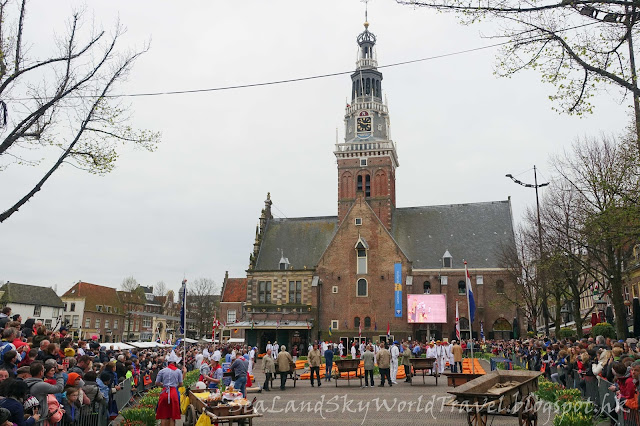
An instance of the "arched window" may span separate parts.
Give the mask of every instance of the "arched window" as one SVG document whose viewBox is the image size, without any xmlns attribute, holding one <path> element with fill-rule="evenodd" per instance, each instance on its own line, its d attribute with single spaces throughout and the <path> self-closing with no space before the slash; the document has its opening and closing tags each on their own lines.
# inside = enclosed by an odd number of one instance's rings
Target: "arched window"
<svg viewBox="0 0 640 426">
<path fill-rule="evenodd" d="M 364 325 L 365 329 L 369 329 L 371 326 L 371 318 L 367 316 L 364 320 Z"/>
<path fill-rule="evenodd" d="M 365 178 L 365 195 L 366 197 L 370 197 L 371 195 L 371 181 L 370 176 L 368 173 Z"/>
<path fill-rule="evenodd" d="M 501 280 L 497 280 L 496 283 L 496 293 L 499 294 L 504 294 L 505 292 L 504 286 L 504 282 Z"/>
<path fill-rule="evenodd" d="M 362 278 L 357 281 L 357 296 L 360 297 L 366 297 L 368 294 L 368 284 L 366 280 Z"/>
<path fill-rule="evenodd" d="M 355 248 L 357 256 L 357 274 L 367 274 L 368 265 L 367 260 L 367 252 L 368 246 L 364 240 L 365 239 L 360 238 L 356 244 Z"/>
<path fill-rule="evenodd" d="M 466 293 L 466 285 L 465 281 L 459 281 L 458 286 L 458 294 L 461 295 L 465 295 Z"/>
<path fill-rule="evenodd" d="M 360 317 L 355 317 L 354 320 L 354 327 L 357 329 L 360 325 Z"/>
<path fill-rule="evenodd" d="M 357 191 L 362 191 L 363 189 L 363 179 L 362 175 L 358 175 L 357 178 Z"/>
<path fill-rule="evenodd" d="M 423 284 L 423 293 L 426 294 L 431 294 L 431 285 L 429 281 L 425 281 Z"/>
</svg>

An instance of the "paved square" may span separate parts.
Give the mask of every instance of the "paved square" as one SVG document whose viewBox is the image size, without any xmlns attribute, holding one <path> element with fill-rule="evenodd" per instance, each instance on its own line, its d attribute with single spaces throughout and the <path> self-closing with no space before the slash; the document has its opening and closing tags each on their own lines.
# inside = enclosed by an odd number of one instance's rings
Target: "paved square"
<svg viewBox="0 0 640 426">
<path fill-rule="evenodd" d="M 292 425 L 317 424 L 365 425 L 416 424 L 439 425 L 467 425 L 466 415 L 443 405 L 452 397 L 447 391 L 446 377 L 441 376 L 436 387 L 434 377 L 426 377 L 427 385 L 422 385 L 422 377 L 417 377 L 414 385 L 400 381 L 392 387 L 378 387 L 379 378 L 375 377 L 376 383 L 375 387 L 361 388 L 358 379 L 352 380 L 350 388 L 345 380 L 339 380 L 337 389 L 334 380 L 330 382 L 323 381 L 321 387 L 311 387 L 309 380 L 298 380 L 294 389 L 292 380 L 288 379 L 285 391 L 279 391 L 279 378 L 274 381 L 275 389 L 267 392 L 249 394 L 248 398 L 258 397 L 257 408 L 265 417 L 256 420 L 257 424 L 271 423 Z M 518 425 L 517 417 L 496 416 L 495 418 L 489 417 L 488 424 L 499 425 Z M 540 412 L 538 425 L 552 425 L 552 416 Z M 264 378 L 264 374 L 259 369 L 253 371 L 260 384 Z"/>
</svg>

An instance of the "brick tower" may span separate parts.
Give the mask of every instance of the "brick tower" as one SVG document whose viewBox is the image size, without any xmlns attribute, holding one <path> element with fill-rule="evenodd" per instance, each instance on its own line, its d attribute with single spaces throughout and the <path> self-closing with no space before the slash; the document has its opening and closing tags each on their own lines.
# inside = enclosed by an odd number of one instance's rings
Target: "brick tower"
<svg viewBox="0 0 640 426">
<path fill-rule="evenodd" d="M 392 216 L 395 206 L 395 171 L 399 164 L 395 145 L 390 136 L 390 122 L 387 105 L 383 103 L 381 83 L 383 78 L 382 73 L 377 70 L 377 62 L 374 49 L 376 38 L 374 34 L 368 31 L 369 23 L 364 22 L 365 29 L 357 38 L 359 49 L 355 72 L 351 75 L 352 85 L 352 104 L 347 104 L 345 114 L 345 143 L 337 143 L 335 150 L 338 166 L 338 219 L 340 224 L 356 199 L 357 192 L 362 192 L 365 199 L 388 230 L 391 230 Z"/>
</svg>

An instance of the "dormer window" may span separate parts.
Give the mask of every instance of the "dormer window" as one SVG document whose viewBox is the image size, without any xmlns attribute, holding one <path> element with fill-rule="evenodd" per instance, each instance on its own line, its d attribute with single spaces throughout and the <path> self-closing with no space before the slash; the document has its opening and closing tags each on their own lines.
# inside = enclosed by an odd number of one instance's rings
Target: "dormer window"
<svg viewBox="0 0 640 426">
<path fill-rule="evenodd" d="M 365 239 L 360 236 L 355 246 L 357 257 L 357 274 L 367 274 L 367 257 L 368 245 Z"/>
<path fill-rule="evenodd" d="M 452 268 L 452 257 L 448 250 L 446 250 L 443 256 L 442 261 L 443 268 Z"/>
<path fill-rule="evenodd" d="M 279 263 L 279 269 L 281 270 L 285 270 L 289 269 L 290 264 L 288 258 L 285 258 L 283 254 L 282 253 Z"/>
</svg>

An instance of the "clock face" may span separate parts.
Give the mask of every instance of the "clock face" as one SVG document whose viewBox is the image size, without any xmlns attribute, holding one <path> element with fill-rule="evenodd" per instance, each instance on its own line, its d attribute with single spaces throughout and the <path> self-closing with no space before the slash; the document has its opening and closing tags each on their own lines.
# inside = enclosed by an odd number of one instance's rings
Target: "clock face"
<svg viewBox="0 0 640 426">
<path fill-rule="evenodd" d="M 373 125 L 372 120 L 372 116 L 366 111 L 360 111 L 356 119 L 356 133 L 359 138 L 368 138 L 372 133 Z"/>
<path fill-rule="evenodd" d="M 360 132 L 371 132 L 371 117 L 358 117 L 357 120 L 357 131 Z"/>
</svg>

